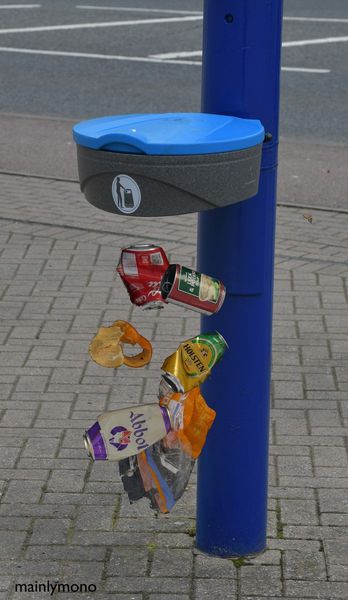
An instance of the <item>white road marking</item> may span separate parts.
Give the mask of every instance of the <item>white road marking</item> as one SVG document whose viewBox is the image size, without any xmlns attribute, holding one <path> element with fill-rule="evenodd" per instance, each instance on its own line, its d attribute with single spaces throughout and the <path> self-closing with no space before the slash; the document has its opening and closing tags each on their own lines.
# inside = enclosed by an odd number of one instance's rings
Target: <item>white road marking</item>
<svg viewBox="0 0 348 600">
<path fill-rule="evenodd" d="M 21 28 L 0 29 L 0 34 L 23 33 L 45 31 L 67 30 L 86 29 L 94 28 L 113 27 L 135 25 L 157 24 L 166 23 L 186 22 L 202 20 L 202 15 L 191 15 L 191 16 L 145 19 L 138 20 L 116 21 L 89 23 L 71 24 L 63 25 L 45 26 Z"/>
<path fill-rule="evenodd" d="M 283 19 L 287 21 L 301 21 L 318 22 L 347 23 L 348 19 L 342 18 L 327 18 L 305 17 L 300 17 L 284 16 Z"/>
<path fill-rule="evenodd" d="M 81 5 L 77 5 L 76 8 L 87 10 L 108 10 L 115 11 L 138 12 L 162 13 L 169 14 L 182 14 L 203 15 L 202 11 L 175 10 L 163 9 L 141 8 L 116 7 L 108 6 L 103 6 Z"/>
<path fill-rule="evenodd" d="M 58 56 L 76 58 L 98 59 L 107 60 L 114 60 L 136 62 L 142 62 L 162 64 L 171 64 L 190 65 L 201 66 L 203 62 L 199 61 L 180 60 L 159 58 L 154 56 L 143 57 L 118 55 L 112 55 L 93 53 L 71 52 L 21 48 L 7 47 L 0 47 L 0 52 L 4 52 L 39 55 Z M 328 73 L 331 71 L 324 69 L 316 69 L 289 67 L 282 67 L 282 70 L 287 71 L 315 73 Z"/>
<path fill-rule="evenodd" d="M 284 71 L 294 72 L 313 73 L 324 74 L 329 73 L 332 71 L 328 69 L 304 68 L 290 67 L 281 67 L 281 70 Z"/>
<path fill-rule="evenodd" d="M 14 5 L 16 4 L 11 4 L 9 5 L 0 5 L 0 9 L 21 9 L 36 8 L 40 8 L 41 6 L 41 4 L 20 4 Z"/>
<path fill-rule="evenodd" d="M 149 57 L 161 59 L 168 60 L 179 58 L 192 57 L 196 57 L 194 56 L 201 57 L 203 52 L 199 50 L 197 51 L 187 51 L 157 54 L 151 55 Z M 314 73 L 329 73 L 332 72 L 328 69 L 303 68 L 292 67 L 282 67 L 283 71 L 295 72 Z M 201 62 L 195 61 L 194 65 L 195 64 L 202 64 Z"/>
<path fill-rule="evenodd" d="M 284 47 L 292 47 L 308 45 L 342 42 L 348 42 L 348 36 L 344 36 L 342 37 L 323 38 L 304 40 L 283 42 L 282 45 Z M 172 52 L 166 53 L 149 55 L 152 57 L 167 59 L 185 57 L 202 56 L 202 50 L 196 51 L 188 51 Z"/>
<path fill-rule="evenodd" d="M 322 38 L 303 40 L 283 42 L 282 45 L 284 47 L 297 47 L 309 45 L 324 44 L 331 43 L 348 42 L 348 36 L 342 36 L 340 37 L 336 37 Z"/>
<path fill-rule="evenodd" d="M 77 5 L 76 8 L 88 10 L 103 10 L 124 11 L 149 12 L 166 13 L 189 14 L 203 14 L 202 11 L 190 11 L 161 9 L 141 8 L 136 8 L 103 6 L 81 5 Z M 321 22 L 344 23 L 348 22 L 348 19 L 342 18 L 332 18 L 310 17 L 303 17 L 285 16 L 282 18 L 286 21 L 298 21 Z"/>
<path fill-rule="evenodd" d="M 158 54 L 152 54 L 149 56 L 156 58 L 160 58 L 165 59 L 191 57 L 197 56 L 200 57 L 202 56 L 202 51 L 200 50 L 196 50 L 198 51 L 187 51 L 173 52 Z"/>
<path fill-rule="evenodd" d="M 164 64 L 200 65 L 203 63 L 197 61 L 175 60 L 165 60 L 149 57 L 126 56 L 120 55 L 111 55 L 92 53 L 69 52 L 33 49 L 6 47 L 0 47 L 0 52 L 8 52 L 28 54 L 59 56 L 77 58 L 89 58 L 109 60 L 131 61 L 136 62 L 144 62 Z"/>
</svg>

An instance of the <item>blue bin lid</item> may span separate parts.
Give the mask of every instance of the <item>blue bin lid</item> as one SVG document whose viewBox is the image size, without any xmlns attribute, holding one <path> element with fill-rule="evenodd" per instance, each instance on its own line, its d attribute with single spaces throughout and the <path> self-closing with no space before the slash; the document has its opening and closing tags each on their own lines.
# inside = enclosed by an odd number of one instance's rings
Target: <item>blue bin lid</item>
<svg viewBox="0 0 348 600">
<path fill-rule="evenodd" d="M 74 140 L 78 144 L 92 149 L 130 153 L 139 153 L 153 155 L 173 155 L 206 154 L 243 150 L 262 143 L 264 139 L 264 129 L 259 120 L 245 119 L 231 116 L 201 113 L 168 113 L 166 114 L 135 114 L 110 116 L 79 122 L 73 129 Z"/>
</svg>

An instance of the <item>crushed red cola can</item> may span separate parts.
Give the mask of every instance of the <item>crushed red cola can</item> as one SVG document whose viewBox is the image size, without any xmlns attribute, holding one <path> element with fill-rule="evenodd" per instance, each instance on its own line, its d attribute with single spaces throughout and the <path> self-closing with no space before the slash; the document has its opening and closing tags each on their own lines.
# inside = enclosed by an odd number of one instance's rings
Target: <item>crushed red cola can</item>
<svg viewBox="0 0 348 600">
<path fill-rule="evenodd" d="M 220 281 L 214 278 L 178 264 L 170 264 L 163 276 L 160 287 L 163 299 L 167 301 L 204 314 L 211 315 L 219 311 L 225 299 L 226 291 L 224 284 Z"/>
<path fill-rule="evenodd" d="M 117 271 L 121 278 L 128 292 L 132 303 L 144 309 L 162 308 L 166 302 L 162 296 L 160 286 L 163 275 L 169 266 L 169 261 L 164 251 L 161 247 L 149 244 L 135 244 L 122 249 L 120 259 L 117 267 Z"/>
</svg>

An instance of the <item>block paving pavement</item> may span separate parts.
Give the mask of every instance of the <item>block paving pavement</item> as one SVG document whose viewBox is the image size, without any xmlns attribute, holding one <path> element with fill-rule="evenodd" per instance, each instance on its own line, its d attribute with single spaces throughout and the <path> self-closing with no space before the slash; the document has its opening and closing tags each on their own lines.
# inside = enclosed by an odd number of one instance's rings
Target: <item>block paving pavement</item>
<svg viewBox="0 0 348 600">
<path fill-rule="evenodd" d="M 132 308 L 121 282 L 115 278 L 114 270 L 122 245 L 144 240 L 162 243 L 177 262 L 195 265 L 196 216 L 189 215 L 151 220 L 115 217 L 91 207 L 83 198 L 76 183 L 2 174 L 0 178 L 1 231 L 0 420 L 1 429 L 0 476 L 0 599 L 49 598 L 49 593 L 26 593 L 15 588 L 20 583 L 50 582 L 95 584 L 95 593 L 55 593 L 60 599 L 83 598 L 123 600 L 252 600 L 281 599 L 302 600 L 348 598 L 348 366 L 348 213 L 312 210 L 313 223 L 306 221 L 300 208 L 278 207 L 274 318 L 268 548 L 260 557 L 238 561 L 208 557 L 194 549 L 195 515 L 195 474 L 190 481 L 187 491 L 171 515 L 155 517 L 145 501 L 129 506 L 113 464 L 92 464 L 85 456 L 81 434 L 100 412 L 133 403 L 152 402 L 157 391 L 160 362 L 182 339 L 198 333 L 199 317 L 172 305 L 150 316 Z M 149 367 L 132 373 L 103 369 L 89 360 L 87 346 L 98 327 L 119 318 L 129 320 L 154 342 L 154 359 Z"/>
</svg>

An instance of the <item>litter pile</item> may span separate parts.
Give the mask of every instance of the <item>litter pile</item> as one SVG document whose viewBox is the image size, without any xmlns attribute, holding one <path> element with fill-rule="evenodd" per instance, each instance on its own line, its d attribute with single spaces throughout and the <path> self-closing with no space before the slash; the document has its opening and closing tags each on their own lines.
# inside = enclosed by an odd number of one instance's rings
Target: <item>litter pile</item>
<svg viewBox="0 0 348 600">
<path fill-rule="evenodd" d="M 180 344 L 176 351 L 163 361 L 157 402 L 108 412 L 99 416 L 96 422 L 84 433 L 84 442 L 89 456 L 95 461 L 104 460 L 119 461 L 119 471 L 124 488 L 131 503 L 147 496 L 151 509 L 165 513 L 169 512 L 185 490 L 195 462 L 204 447 L 207 435 L 216 415 L 215 411 L 207 405 L 200 391 L 200 385 L 211 373 L 211 369 L 222 357 L 227 347 L 227 343 L 219 332 L 201 334 Z M 117 271 L 126 287 L 132 303 L 144 309 L 163 308 L 169 301 L 206 314 L 217 312 L 223 304 L 226 292 L 223 284 L 217 280 L 180 265 L 170 264 L 163 249 L 152 245 L 143 244 L 122 249 Z M 108 327 L 101 327 L 89 346 L 90 357 L 99 365 L 110 368 L 118 368 L 123 365 L 133 368 L 143 367 L 152 360 L 152 344 L 126 321 L 118 320 Z M 142 351 L 135 355 L 125 353 L 124 345 L 139 345 Z"/>
</svg>

